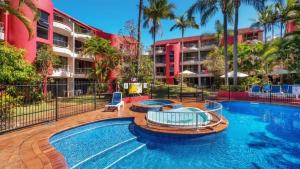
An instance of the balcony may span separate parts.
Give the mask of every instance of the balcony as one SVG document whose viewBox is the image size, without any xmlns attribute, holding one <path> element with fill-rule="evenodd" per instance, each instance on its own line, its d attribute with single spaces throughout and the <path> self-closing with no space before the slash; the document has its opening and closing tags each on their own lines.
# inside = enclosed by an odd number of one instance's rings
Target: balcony
<svg viewBox="0 0 300 169">
<path fill-rule="evenodd" d="M 66 78 L 74 76 L 73 75 L 73 67 L 68 65 L 64 65 L 59 68 L 55 68 L 54 67 L 53 72 L 51 76 L 52 77 L 62 77 Z"/>
<path fill-rule="evenodd" d="M 54 31 L 61 34 L 66 35 L 67 35 L 67 36 L 71 34 L 72 30 L 71 26 L 67 23 L 54 20 L 53 24 L 54 28 Z"/>
<path fill-rule="evenodd" d="M 87 78 L 90 73 L 92 70 L 92 68 L 75 68 L 75 77 L 78 78 Z"/>
<path fill-rule="evenodd" d="M 3 22 L 0 22 L 0 40 L 4 40 L 5 38 L 4 30 L 4 26 Z"/>
<path fill-rule="evenodd" d="M 205 50 L 212 50 L 216 45 L 217 47 L 217 42 L 205 42 L 201 44 L 201 50 L 207 51 Z"/>
<path fill-rule="evenodd" d="M 184 45 L 183 50 L 185 52 L 194 52 L 199 50 L 197 49 L 199 49 L 197 44 L 186 44 L 188 45 Z"/>
<path fill-rule="evenodd" d="M 165 54 L 166 50 L 165 47 L 156 47 L 156 54 Z"/>
<path fill-rule="evenodd" d="M 185 57 L 183 60 L 183 65 L 195 65 L 199 64 L 199 60 L 198 57 Z"/>
<path fill-rule="evenodd" d="M 84 40 L 88 38 L 91 38 L 92 36 L 92 32 L 89 30 L 85 28 L 81 27 L 77 25 L 75 27 L 75 32 L 73 34 L 74 37 L 79 39 Z"/>
<path fill-rule="evenodd" d="M 58 46 L 54 45 L 53 47 L 53 51 L 57 54 L 61 56 L 70 57 L 74 56 L 73 55 L 73 52 L 67 47 Z"/>
</svg>

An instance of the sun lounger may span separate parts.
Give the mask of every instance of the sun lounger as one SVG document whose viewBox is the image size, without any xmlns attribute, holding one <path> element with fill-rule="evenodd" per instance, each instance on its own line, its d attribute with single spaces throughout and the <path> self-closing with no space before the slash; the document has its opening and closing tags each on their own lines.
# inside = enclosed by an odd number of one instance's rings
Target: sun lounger
<svg viewBox="0 0 300 169">
<path fill-rule="evenodd" d="M 124 106 L 124 101 L 122 101 L 122 93 L 120 92 L 115 92 L 113 93 L 112 102 L 110 104 L 106 105 L 105 106 L 105 111 L 109 110 L 110 109 L 117 109 L 119 111 L 121 106 Z"/>
</svg>

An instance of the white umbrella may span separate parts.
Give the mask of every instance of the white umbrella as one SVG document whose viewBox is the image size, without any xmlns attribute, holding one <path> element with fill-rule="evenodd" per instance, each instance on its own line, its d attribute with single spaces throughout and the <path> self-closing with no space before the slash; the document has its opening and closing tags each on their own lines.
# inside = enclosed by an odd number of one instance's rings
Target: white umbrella
<svg viewBox="0 0 300 169">
<path fill-rule="evenodd" d="M 237 72 L 237 77 L 241 77 L 240 78 L 244 77 L 248 77 L 249 75 L 239 72 Z M 227 72 L 228 78 L 233 78 L 234 74 L 234 72 L 232 71 L 228 73 Z M 221 78 L 225 78 L 225 75 L 222 75 Z"/>
<path fill-rule="evenodd" d="M 193 75 L 197 74 L 188 70 L 186 70 L 178 74 L 187 75 Z"/>
<path fill-rule="evenodd" d="M 273 71 L 269 74 L 272 75 L 280 75 L 289 74 L 296 73 L 296 71 L 291 71 L 284 69 L 277 69 Z"/>
</svg>

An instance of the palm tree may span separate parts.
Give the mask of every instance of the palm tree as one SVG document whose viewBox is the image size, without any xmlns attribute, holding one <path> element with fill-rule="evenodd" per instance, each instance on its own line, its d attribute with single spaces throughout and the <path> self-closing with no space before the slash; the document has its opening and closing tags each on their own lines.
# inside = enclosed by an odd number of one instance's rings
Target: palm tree
<svg viewBox="0 0 300 169">
<path fill-rule="evenodd" d="M 256 0 L 234 0 L 233 2 L 235 14 L 234 25 L 234 40 L 233 57 L 233 62 L 234 80 L 234 85 L 237 85 L 237 80 L 238 62 L 238 30 L 239 14 L 239 10 L 241 3 L 244 3 L 249 5 L 253 5 L 256 9 L 261 7 L 262 3 L 260 1 Z"/>
<path fill-rule="evenodd" d="M 138 34 L 138 46 L 137 53 L 138 61 L 138 65 L 140 65 L 140 57 L 141 41 L 141 26 L 142 20 L 143 4 L 143 0 L 139 0 L 139 7 L 138 22 L 138 32 L 137 30 Z"/>
<path fill-rule="evenodd" d="M 224 34 L 223 25 L 220 20 L 216 20 L 215 23 L 215 27 L 214 25 L 216 33 L 216 37 L 218 41 L 218 45 L 220 46 L 220 42 L 223 32 Z"/>
<path fill-rule="evenodd" d="M 186 15 L 181 15 L 183 16 L 177 17 L 175 19 L 176 23 L 171 27 L 170 31 L 172 31 L 176 29 L 179 29 L 181 32 L 181 38 L 182 36 L 181 43 L 181 72 L 184 72 L 183 71 L 183 58 L 184 54 L 183 51 L 183 47 L 184 43 L 183 42 L 185 30 L 188 28 L 193 28 L 198 29 L 199 27 L 197 23 L 196 25 L 195 19 L 194 17 L 188 18 L 187 19 Z M 181 73 L 181 94 L 182 92 L 183 75 L 182 73 Z"/>
<path fill-rule="evenodd" d="M 268 6 L 266 7 L 265 7 L 261 10 L 258 11 L 258 17 L 251 26 L 251 27 L 262 28 L 263 28 L 264 32 L 264 42 L 266 45 L 267 41 L 267 32 L 271 30 L 271 23 L 270 18 L 272 17 L 271 14 L 273 14 L 269 11 L 273 9 L 269 6 Z"/>
<path fill-rule="evenodd" d="M 224 44 L 224 54 L 225 60 L 224 58 L 225 66 L 225 83 L 228 84 L 228 34 L 228 27 L 227 29 L 228 21 L 232 21 L 232 15 L 233 9 L 232 0 L 196 0 L 196 2 L 192 5 L 188 11 L 188 16 L 190 17 L 197 12 L 200 12 L 201 18 L 201 25 L 205 25 L 208 21 L 213 16 L 219 11 L 221 11 L 223 15 L 223 24 L 224 30 L 223 34 Z"/>
<path fill-rule="evenodd" d="M 156 51 L 155 46 L 156 40 L 156 36 L 158 32 L 161 27 L 161 20 L 166 19 L 170 19 L 174 18 L 174 15 L 173 10 L 175 7 L 176 6 L 172 3 L 169 3 L 168 0 L 148 0 L 149 4 L 149 6 L 144 6 L 144 21 L 145 19 L 144 26 L 145 28 L 149 28 L 150 26 L 150 31 L 149 31 L 152 36 L 153 40 L 153 60 L 155 64 L 155 62 L 156 58 Z M 154 63 L 153 70 L 153 75 L 154 75 L 153 79 L 153 83 L 155 80 L 156 72 Z"/>
<path fill-rule="evenodd" d="M 33 37 L 34 32 L 33 34 L 32 24 L 30 20 L 24 15 L 20 9 L 20 7 L 22 7 L 24 5 L 31 9 L 33 12 L 35 16 L 34 20 L 37 20 L 39 15 L 39 13 L 38 9 L 34 3 L 33 0 L 20 0 L 18 8 L 13 7 L 9 1 L 5 0 L 1 0 L 0 3 L 0 10 L 1 10 L 0 14 L 2 15 L 7 12 L 12 15 L 13 15 L 19 19 L 24 25 L 28 31 L 31 39 L 31 37 Z"/>
</svg>

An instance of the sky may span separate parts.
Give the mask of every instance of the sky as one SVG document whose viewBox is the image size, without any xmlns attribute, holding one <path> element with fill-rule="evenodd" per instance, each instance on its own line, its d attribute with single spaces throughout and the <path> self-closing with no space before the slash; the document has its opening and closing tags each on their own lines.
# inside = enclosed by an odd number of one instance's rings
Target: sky
<svg viewBox="0 0 300 169">
<path fill-rule="evenodd" d="M 118 34 L 124 26 L 125 22 L 129 20 L 134 20 L 137 24 L 138 14 L 138 6 L 139 0 L 53 0 L 55 8 L 60 10 L 87 24 L 100 29 L 106 32 L 111 33 Z M 239 26 L 241 28 L 248 27 L 252 24 L 253 20 L 257 18 L 256 12 L 254 8 L 250 6 L 243 5 L 240 7 Z M 202 33 L 212 33 L 215 31 L 214 26 L 215 21 L 218 19 L 222 21 L 222 14 L 218 13 L 215 17 L 211 18 L 209 22 L 205 26 L 201 26 L 198 30 L 196 29 L 188 29 L 186 32 L 186 36 L 191 36 L 198 35 Z M 157 37 L 158 40 L 168 39 L 173 38 L 177 38 L 181 36 L 180 32 L 178 30 L 170 32 L 170 29 L 175 21 L 167 20 L 162 22 L 162 31 Z M 196 0 L 168 0 L 176 5 L 175 14 L 178 16 L 182 15 Z M 146 47 L 152 45 L 152 39 L 149 33 L 148 29 L 143 28 L 142 33 L 142 42 Z M 199 16 L 196 15 L 196 20 L 198 24 L 200 20 Z M 144 0 L 145 5 L 147 5 L 147 0 Z M 229 25 L 229 27 L 233 27 L 233 25 Z"/>
</svg>

